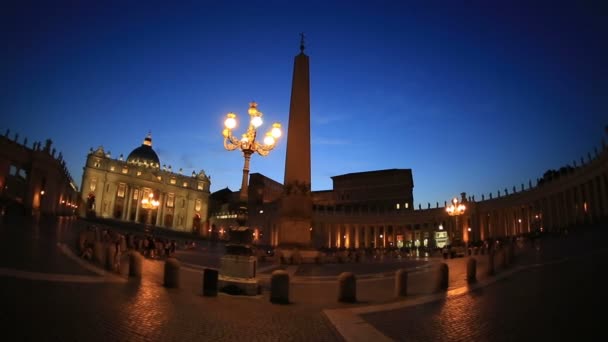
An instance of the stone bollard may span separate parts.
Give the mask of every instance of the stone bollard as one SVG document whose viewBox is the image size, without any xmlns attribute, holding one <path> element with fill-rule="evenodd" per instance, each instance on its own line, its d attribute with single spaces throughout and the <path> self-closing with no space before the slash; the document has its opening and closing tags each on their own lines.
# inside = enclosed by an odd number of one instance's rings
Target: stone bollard
<svg viewBox="0 0 608 342">
<path fill-rule="evenodd" d="M 492 276 L 495 274 L 494 257 L 494 250 L 490 250 L 488 253 L 488 263 L 487 274 L 488 276 Z"/>
<path fill-rule="evenodd" d="M 290 288 L 289 279 L 289 275 L 286 271 L 282 270 L 274 270 L 271 276 L 270 300 L 272 303 L 285 304 L 289 304 L 289 286 Z"/>
<path fill-rule="evenodd" d="M 217 296 L 218 290 L 218 270 L 211 269 L 205 268 L 203 272 L 203 296 Z"/>
<path fill-rule="evenodd" d="M 338 301 L 342 302 L 346 302 L 353 303 L 357 301 L 356 296 L 356 279 L 355 275 L 351 272 L 342 272 L 339 276 L 338 280 L 339 282 L 339 286 Z"/>
<path fill-rule="evenodd" d="M 132 251 L 129 256 L 129 276 L 131 277 L 135 277 L 140 278 L 142 274 L 142 269 L 143 257 L 140 253 L 136 251 Z"/>
<path fill-rule="evenodd" d="M 179 276 L 180 264 L 178 260 L 174 258 L 167 258 L 165 262 L 164 271 L 164 286 L 170 288 L 179 288 Z"/>
<path fill-rule="evenodd" d="M 468 259 L 467 265 L 467 282 L 470 283 L 476 282 L 476 270 L 477 262 L 475 258 L 472 257 Z"/>
<path fill-rule="evenodd" d="M 99 241 L 94 242 L 93 254 L 93 258 L 96 263 L 101 267 L 105 267 L 106 259 L 106 251 L 105 251 L 103 243 Z"/>
<path fill-rule="evenodd" d="M 106 252 L 106 261 L 105 266 L 106 270 L 110 271 L 114 271 L 114 266 L 116 254 L 116 248 L 114 244 L 110 243 L 111 244 L 107 244 L 105 248 Z"/>
<path fill-rule="evenodd" d="M 402 297 L 407 295 L 407 291 L 408 275 L 407 270 L 403 269 L 400 269 L 396 271 L 395 282 L 395 296 L 398 297 Z"/>
<path fill-rule="evenodd" d="M 438 268 L 437 279 L 437 290 L 440 291 L 445 291 L 448 289 L 449 281 L 449 268 L 447 264 L 445 263 L 441 263 Z"/>
</svg>

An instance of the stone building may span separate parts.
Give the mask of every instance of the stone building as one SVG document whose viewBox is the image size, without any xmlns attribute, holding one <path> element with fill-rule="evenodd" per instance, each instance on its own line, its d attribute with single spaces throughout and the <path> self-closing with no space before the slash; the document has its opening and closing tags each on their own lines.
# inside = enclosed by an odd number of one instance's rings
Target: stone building
<svg viewBox="0 0 608 342">
<path fill-rule="evenodd" d="M 178 231 L 195 232 L 202 234 L 206 231 L 207 225 L 210 179 L 203 171 L 186 176 L 179 172 L 173 172 L 171 167 L 162 167 L 158 156 L 152 147 L 152 139 L 149 133 L 141 145 L 133 150 L 124 161 L 122 155 L 117 159 L 113 159 L 101 146 L 89 152 L 83 172 L 81 197 L 84 204 L 81 214 L 132 222 L 145 223 Z"/>
<path fill-rule="evenodd" d="M 8 129 L 4 136 L 0 136 L 0 209 L 3 214 L 14 210 L 22 214 L 73 215 L 78 205 L 78 190 L 72 178 L 67 169 L 61 153 L 56 153 L 56 149 L 52 147 L 52 141 L 48 138 L 43 147 L 41 142 L 33 142 L 31 147 L 27 147 L 27 138 L 23 139 L 23 144 L 18 141 L 18 133 L 11 141 Z"/>
</svg>

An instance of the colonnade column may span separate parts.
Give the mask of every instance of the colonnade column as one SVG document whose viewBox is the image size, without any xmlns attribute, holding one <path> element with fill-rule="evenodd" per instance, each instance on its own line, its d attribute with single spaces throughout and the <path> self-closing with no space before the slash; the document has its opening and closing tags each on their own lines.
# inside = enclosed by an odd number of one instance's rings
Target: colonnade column
<svg viewBox="0 0 608 342">
<path fill-rule="evenodd" d="M 601 211 L 602 216 L 607 217 L 608 215 L 608 189 L 606 177 L 608 176 L 604 174 L 600 174 L 599 177 L 599 193 L 601 197 L 602 207 L 602 213 Z"/>
<path fill-rule="evenodd" d="M 597 176 L 591 180 L 591 184 L 593 196 L 593 206 L 592 204 L 593 209 L 592 213 L 595 221 L 597 222 L 601 216 L 601 207 L 599 189 L 599 180 Z"/>
</svg>

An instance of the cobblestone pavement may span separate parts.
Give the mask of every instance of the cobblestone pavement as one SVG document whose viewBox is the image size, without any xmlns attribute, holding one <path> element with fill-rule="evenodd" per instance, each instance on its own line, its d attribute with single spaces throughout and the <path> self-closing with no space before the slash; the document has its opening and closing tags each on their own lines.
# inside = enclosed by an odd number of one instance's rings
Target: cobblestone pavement
<svg viewBox="0 0 608 342">
<path fill-rule="evenodd" d="M 343 339 L 323 313 L 323 309 L 346 309 L 395 302 L 393 295 L 394 277 L 368 278 L 357 281 L 357 304 L 337 303 L 337 281 L 293 282 L 290 287 L 291 305 L 275 305 L 270 303 L 268 278 L 261 280 L 264 290 L 260 296 L 244 297 L 221 294 L 217 297 L 202 297 L 202 274 L 200 269 L 185 266 L 181 268 L 179 289 L 169 289 L 162 286 L 164 261 L 145 259 L 143 266 L 143 276 L 141 280 L 131 278 L 121 283 L 79 283 L 56 281 L 35 281 L 1 274 L 0 297 L 4 307 L 0 314 L 1 328 L 5 336 L 16 336 L 18 340 L 71 341 L 234 341 L 238 340 L 265 341 L 339 341 Z M 475 292 L 437 302 L 392 311 L 381 311 L 363 315 L 364 319 L 379 331 L 396 340 L 506 340 L 518 335 L 515 327 L 523 322 L 536 322 L 538 314 L 551 317 L 561 308 L 579 310 L 573 303 L 584 299 L 569 286 L 590 271 L 574 262 L 524 272 Z M 25 269 L 40 272 L 100 276 L 81 267 L 72 258 L 58 252 L 57 242 L 75 242 L 78 230 L 84 227 L 78 220 L 66 220 L 58 223 L 48 222 L 12 224 L 0 222 L 0 233 L 3 239 L 10 237 L 14 243 L 0 254 L 3 268 Z M 435 267 L 410 273 L 407 301 L 433 292 L 432 286 L 436 281 Z M 517 261 L 521 264 L 556 261 L 563 253 L 563 246 L 549 243 L 538 252 L 530 247 L 522 249 Z M 450 288 L 455 289 L 465 286 L 466 258 L 446 260 L 450 268 Z M 532 301 L 547 293 L 570 294 L 562 307 L 549 300 L 538 304 Z M 189 255 L 192 263 L 203 263 L 213 259 L 213 255 L 202 256 L 187 252 L 178 256 Z M 477 256 L 481 281 L 487 262 L 487 256 Z M 567 250 L 574 255 L 585 249 L 577 243 Z M 596 289 L 581 283 L 578 288 L 587 295 Z M 126 280 L 128 262 L 123 260 L 121 271 Z M 431 264 L 435 266 L 445 260 L 432 258 Z M 581 259 L 582 266 L 592 264 Z M 537 306 L 535 312 L 528 304 Z M 569 284 L 561 278 L 571 279 Z M 500 257 L 495 262 L 500 267 Z"/>
<path fill-rule="evenodd" d="M 603 251 L 561 263 L 530 269 L 489 286 L 458 296 L 439 301 L 402 309 L 366 314 L 361 315 L 365 320 L 388 337 L 398 341 L 544 341 L 589 340 L 592 336 L 599 337 L 602 317 L 591 309 L 604 289 L 600 288 L 600 283 L 593 281 L 593 271 L 599 266 L 605 269 L 607 253 Z"/>
</svg>

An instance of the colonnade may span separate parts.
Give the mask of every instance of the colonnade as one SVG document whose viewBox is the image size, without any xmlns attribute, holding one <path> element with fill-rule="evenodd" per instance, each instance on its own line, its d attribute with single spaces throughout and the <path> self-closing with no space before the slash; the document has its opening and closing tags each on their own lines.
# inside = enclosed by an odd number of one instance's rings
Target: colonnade
<svg viewBox="0 0 608 342">
<path fill-rule="evenodd" d="M 312 241 L 318 247 L 355 248 L 383 248 L 397 246 L 399 241 L 406 245 L 424 245 L 425 239 L 428 244 L 435 246 L 435 234 L 444 230 L 450 234 L 450 239 L 461 239 L 466 242 L 484 240 L 491 238 L 509 237 L 538 231 L 559 232 L 569 227 L 605 222 L 608 218 L 608 149 L 604 146 L 602 152 L 587 163 L 574 168 L 556 178 L 525 190 L 482 201 L 465 200 L 466 212 L 456 219 L 447 215 L 445 208 L 382 212 L 327 210 L 313 212 Z"/>
</svg>

